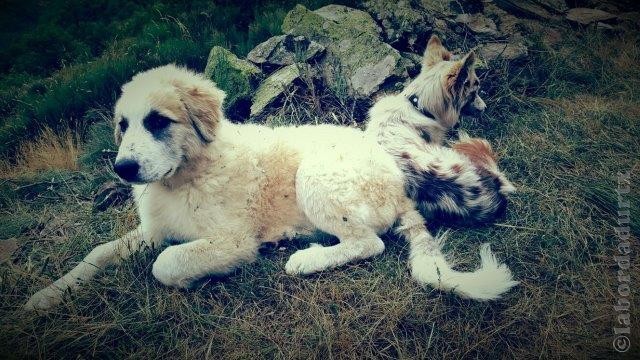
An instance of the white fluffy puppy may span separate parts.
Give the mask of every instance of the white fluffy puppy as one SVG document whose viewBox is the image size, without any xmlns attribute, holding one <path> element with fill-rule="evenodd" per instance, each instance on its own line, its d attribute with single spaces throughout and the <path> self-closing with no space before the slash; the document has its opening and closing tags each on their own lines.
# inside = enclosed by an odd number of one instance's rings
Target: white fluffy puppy
<svg viewBox="0 0 640 360">
<path fill-rule="evenodd" d="M 436 255 L 440 258 L 439 246 L 426 230 L 422 216 L 415 209 L 415 203 L 405 195 L 405 177 L 390 154 L 359 130 L 326 125 L 276 128 L 254 125 L 235 125 L 223 118 L 222 105 L 225 94 L 210 81 L 186 69 L 168 65 L 138 74 L 122 88 L 122 94 L 115 107 L 116 139 L 120 146 L 114 168 L 120 177 L 132 184 L 140 221 L 139 227 L 122 238 L 97 246 L 71 271 L 48 287 L 33 295 L 26 305 L 25 309 L 47 309 L 59 303 L 64 293 L 91 279 L 101 269 L 148 247 L 157 247 L 166 239 L 175 239 L 181 244 L 167 247 L 153 263 L 153 275 L 165 285 L 188 288 L 194 280 L 213 274 L 225 275 L 242 264 L 255 260 L 261 243 L 275 241 L 318 229 L 338 237 L 340 244 L 326 247 L 316 246 L 294 252 L 285 266 L 289 274 L 309 274 L 380 254 L 386 247 L 378 235 L 398 221 L 400 232 L 410 241 L 414 260 Z M 482 282 L 483 288 L 472 287 L 456 289 L 461 294 L 480 299 L 493 298 L 500 287 Z M 437 267 L 421 265 L 414 268 L 414 278 L 437 287 Z"/>
</svg>

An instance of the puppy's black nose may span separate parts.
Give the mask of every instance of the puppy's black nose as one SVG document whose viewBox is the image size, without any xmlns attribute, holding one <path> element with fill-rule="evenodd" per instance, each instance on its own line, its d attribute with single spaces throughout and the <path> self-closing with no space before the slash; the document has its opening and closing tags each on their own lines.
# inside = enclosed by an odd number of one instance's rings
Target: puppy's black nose
<svg viewBox="0 0 640 360">
<path fill-rule="evenodd" d="M 124 181 L 134 182 L 138 180 L 138 174 L 140 167 L 136 161 L 128 159 L 118 161 L 114 165 L 114 170 Z"/>
</svg>

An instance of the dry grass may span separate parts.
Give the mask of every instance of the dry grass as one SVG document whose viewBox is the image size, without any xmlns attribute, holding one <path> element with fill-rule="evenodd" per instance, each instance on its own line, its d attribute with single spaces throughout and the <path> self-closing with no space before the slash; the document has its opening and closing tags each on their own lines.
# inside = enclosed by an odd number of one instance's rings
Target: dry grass
<svg viewBox="0 0 640 360">
<path fill-rule="evenodd" d="M 0 178 L 14 178 L 21 175 L 32 174 L 43 171 L 55 169 L 77 171 L 79 168 L 78 161 L 81 151 L 79 137 L 76 132 L 68 129 L 60 133 L 55 132 L 50 128 L 46 127 L 42 131 L 40 135 L 37 139 L 23 143 L 19 147 L 13 164 L 7 160 L 0 161 Z"/>
</svg>

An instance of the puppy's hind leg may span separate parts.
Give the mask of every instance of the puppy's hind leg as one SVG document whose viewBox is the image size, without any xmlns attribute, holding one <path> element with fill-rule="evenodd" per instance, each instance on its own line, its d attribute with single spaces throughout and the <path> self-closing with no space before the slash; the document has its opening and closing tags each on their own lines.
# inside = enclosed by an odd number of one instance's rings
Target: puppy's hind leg
<svg viewBox="0 0 640 360">
<path fill-rule="evenodd" d="M 383 213 L 387 210 L 385 205 L 376 206 L 362 189 L 362 177 L 374 178 L 375 174 L 369 174 L 369 169 L 355 168 L 359 165 L 363 167 L 362 163 L 337 162 L 332 164 L 314 159 L 309 159 L 300 166 L 296 183 L 297 200 L 301 209 L 316 228 L 338 237 L 340 243 L 333 246 L 325 247 L 315 244 L 308 248 L 296 252 L 289 259 L 285 268 L 288 274 L 309 274 L 340 266 L 353 261 L 365 259 L 382 253 L 385 248 L 383 241 L 378 237 L 376 229 L 380 227 L 380 222 L 393 223 L 394 218 L 390 213 L 386 221 L 380 219 L 379 213 Z"/>
<path fill-rule="evenodd" d="M 340 243 L 336 245 L 326 247 L 316 244 L 312 244 L 309 248 L 297 251 L 290 257 L 285 267 L 287 274 L 309 274 L 337 267 L 353 261 L 364 259 L 380 254 L 384 251 L 385 245 L 373 230 L 365 229 L 358 234 L 353 234 L 350 236 L 339 236 Z"/>
<path fill-rule="evenodd" d="M 256 259 L 259 246 L 259 242 L 252 238 L 241 234 L 227 233 L 215 236 L 210 239 L 201 239 L 186 243 L 169 247 L 160 254 L 154 263 L 152 272 L 155 278 L 164 285 L 182 288 L 188 288 L 198 279 L 212 275 L 225 275 L 231 272 L 241 265 L 252 262 Z"/>
<path fill-rule="evenodd" d="M 23 309 L 29 311 L 50 309 L 62 302 L 64 293 L 78 289 L 83 284 L 90 280 L 105 267 L 115 264 L 121 260 L 127 259 L 132 254 L 155 244 L 155 243 L 143 233 L 139 226 L 138 229 L 132 231 L 119 239 L 102 244 L 96 247 L 77 265 L 70 271 L 52 284 L 34 294 L 23 307 Z"/>
</svg>

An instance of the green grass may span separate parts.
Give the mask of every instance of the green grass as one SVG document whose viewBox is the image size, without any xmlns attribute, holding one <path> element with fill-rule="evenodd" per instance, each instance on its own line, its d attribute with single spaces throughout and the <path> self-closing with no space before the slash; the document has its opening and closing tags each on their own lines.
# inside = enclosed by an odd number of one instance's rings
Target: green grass
<svg viewBox="0 0 640 360">
<path fill-rule="evenodd" d="M 34 357 L 324 358 L 376 357 L 387 358 L 430 358 L 611 357 L 618 283 L 615 262 L 617 240 L 613 231 L 617 217 L 616 173 L 632 172 L 632 239 L 637 245 L 640 197 L 637 184 L 640 129 L 640 52 L 637 33 L 618 38 L 592 32 L 565 31 L 561 47 L 553 50 L 537 42 L 527 63 L 517 67 L 501 66 L 481 76 L 488 93 L 488 113 L 479 121 L 464 120 L 462 127 L 473 135 L 487 137 L 502 156 L 500 164 L 519 189 L 510 202 L 507 217 L 495 225 L 476 229 L 456 229 L 449 232 L 446 251 L 454 253 L 463 270 L 476 267 L 479 244 L 489 241 L 501 260 L 508 264 L 521 284 L 499 301 L 481 304 L 419 286 L 408 275 L 406 244 L 386 235 L 387 250 L 379 257 L 306 278 L 288 276 L 283 271 L 286 260 L 296 249 L 305 247 L 309 239 L 283 244 L 283 248 L 266 249 L 260 259 L 226 278 L 208 280 L 195 290 L 185 291 L 162 287 L 151 275 L 151 265 L 158 251 L 139 255 L 100 276 L 46 316 L 26 315 L 17 311 L 29 296 L 69 270 L 94 246 L 121 236 L 137 224 L 135 209 L 129 204 L 98 212 L 93 209 L 92 195 L 110 175 L 109 162 L 114 147 L 108 118 L 110 106 L 123 79 L 140 68 L 181 56 L 181 47 L 203 49 L 193 60 L 202 61 L 212 44 L 228 42 L 238 55 L 275 30 L 269 16 L 282 17 L 290 6 L 263 5 L 246 19 L 230 2 L 227 20 L 207 16 L 212 29 L 223 28 L 241 18 L 243 34 L 220 33 L 203 42 L 195 26 L 173 33 L 174 21 L 158 21 L 151 9 L 160 6 L 176 6 L 186 18 L 198 12 L 203 3 L 188 11 L 177 5 L 149 5 L 148 12 L 114 15 L 115 31 L 129 35 L 101 45 L 87 41 L 97 58 L 47 73 L 19 74 L 11 69 L 8 82 L 34 78 L 26 90 L 35 105 L 29 111 L 69 122 L 69 113 L 88 124 L 81 172 L 55 171 L 0 180 L 0 241 L 15 240 L 19 244 L 10 261 L 0 264 L 0 356 L 11 358 Z M 335 94 L 291 94 L 270 121 L 275 124 L 331 121 L 350 125 L 354 120 L 352 106 Z M 638 318 L 637 287 L 632 286 L 632 321 Z M 640 279 L 637 252 L 634 248 L 631 279 Z M 337 104 L 334 109 L 319 108 L 317 98 Z M 639 351 L 637 335 L 632 350 Z M 29 23 L 15 31 L 28 31 Z M 142 36 L 134 30 L 147 28 Z M 320 241 L 335 241 L 321 236 Z"/>
</svg>

